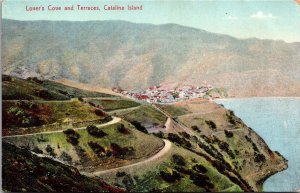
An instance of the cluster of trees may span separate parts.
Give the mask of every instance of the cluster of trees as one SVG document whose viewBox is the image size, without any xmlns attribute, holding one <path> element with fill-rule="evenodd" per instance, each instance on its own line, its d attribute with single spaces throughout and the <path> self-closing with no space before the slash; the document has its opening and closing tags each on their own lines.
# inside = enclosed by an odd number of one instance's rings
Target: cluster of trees
<svg viewBox="0 0 300 193">
<path fill-rule="evenodd" d="M 184 132 L 179 132 L 180 135 L 187 139 L 190 139 L 191 138 L 190 134 L 186 133 L 188 132 L 182 131 Z"/>
<path fill-rule="evenodd" d="M 102 147 L 99 143 L 91 141 L 87 143 L 89 146 L 98 157 L 107 156 L 107 157 L 114 156 L 118 158 L 124 159 L 127 155 L 128 156 L 134 155 L 135 149 L 132 147 L 122 147 L 116 143 L 111 143 L 110 147 L 108 148 Z"/>
<path fill-rule="evenodd" d="M 266 161 L 266 157 L 262 154 L 260 153 L 254 152 L 254 161 L 258 163 L 264 163 Z"/>
<path fill-rule="evenodd" d="M 133 126 L 134 124 L 134 127 L 138 130 L 147 134 L 148 134 L 148 132 L 146 128 L 142 125 L 141 124 L 140 122 L 136 121 L 132 121 L 130 122 Z"/>
<path fill-rule="evenodd" d="M 173 170 L 171 171 L 173 172 L 164 171 L 160 171 L 160 175 L 163 180 L 169 183 L 173 183 L 178 181 L 182 178 L 184 177 L 178 172 Z"/>
<path fill-rule="evenodd" d="M 232 138 L 234 134 L 233 133 L 233 132 L 226 130 L 224 130 L 224 134 L 225 132 L 226 137 L 231 138 Z"/>
<path fill-rule="evenodd" d="M 184 147 L 187 148 L 191 148 L 192 145 L 191 145 L 190 141 L 186 140 L 184 137 L 180 137 L 179 135 L 172 133 L 168 133 L 168 139 L 173 142 L 179 144 L 179 145 Z"/>
<path fill-rule="evenodd" d="M 124 126 L 124 124 L 120 124 L 122 125 L 118 125 L 117 128 L 118 132 L 122 133 L 123 134 L 130 134 L 131 133 L 129 129 Z"/>
<path fill-rule="evenodd" d="M 190 128 L 193 130 L 197 132 L 201 132 L 201 130 L 197 127 L 199 126 L 194 125 Z"/>
<path fill-rule="evenodd" d="M 67 142 L 68 142 L 75 146 L 78 145 L 80 136 L 79 133 L 72 129 L 68 129 L 62 132 L 65 134 L 67 138 Z"/>
<path fill-rule="evenodd" d="M 160 138 L 164 138 L 164 133 L 161 131 L 157 132 L 159 133 L 153 133 L 153 135 Z"/>
<path fill-rule="evenodd" d="M 178 154 L 173 154 L 172 156 L 172 160 L 176 165 L 185 166 L 186 165 L 186 161 L 185 161 L 184 157 Z"/>
<path fill-rule="evenodd" d="M 210 181 L 210 179 L 204 174 L 208 172 L 207 168 L 200 164 L 196 164 L 192 166 L 192 170 L 185 167 L 186 166 L 186 162 L 183 156 L 182 156 L 178 154 L 173 154 L 172 157 L 172 161 L 177 165 L 173 168 L 176 169 L 169 172 L 162 171 L 161 170 L 160 175 L 163 179 L 164 180 L 169 183 L 173 183 L 180 180 L 183 176 L 184 175 L 188 175 L 195 185 L 202 187 L 206 190 L 208 191 L 212 191 L 214 187 L 214 186 Z"/>
<path fill-rule="evenodd" d="M 217 127 L 215 123 L 211 120 L 205 120 L 205 122 L 209 127 L 210 129 L 215 130 L 217 129 Z"/>
<path fill-rule="evenodd" d="M 229 147 L 228 143 L 227 143 L 223 141 L 218 141 L 217 143 L 220 149 L 224 151 L 233 159 L 235 158 L 235 154 L 233 152 Z"/>
<path fill-rule="evenodd" d="M 88 142 L 89 147 L 91 147 L 91 148 L 96 155 L 98 156 L 102 156 L 107 155 L 107 153 L 103 147 L 99 144 L 97 142 L 93 142 L 92 141 Z"/>
<path fill-rule="evenodd" d="M 122 159 L 126 157 L 126 156 L 130 156 L 134 154 L 135 150 L 133 147 L 122 147 L 119 145 L 115 143 L 111 143 L 110 149 L 111 147 L 112 151 L 112 155 L 113 155 L 118 158 L 122 158 Z"/>
<path fill-rule="evenodd" d="M 94 125 L 89 125 L 88 127 L 87 125 L 87 129 L 86 127 L 88 133 L 93 136 L 95 137 L 102 138 L 108 135 L 108 134 L 103 131 Z"/>
</svg>

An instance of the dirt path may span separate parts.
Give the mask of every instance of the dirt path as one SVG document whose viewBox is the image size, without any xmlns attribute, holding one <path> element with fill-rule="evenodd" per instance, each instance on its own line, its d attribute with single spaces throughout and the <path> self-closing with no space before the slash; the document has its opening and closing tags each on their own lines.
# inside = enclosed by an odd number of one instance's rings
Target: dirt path
<svg viewBox="0 0 300 193">
<path fill-rule="evenodd" d="M 122 113 L 123 112 L 136 110 L 140 108 L 140 104 L 139 106 L 127 108 L 120 109 L 109 111 L 105 111 L 110 114 L 117 113 Z"/>
<path fill-rule="evenodd" d="M 15 135 L 5 136 L 1 137 L 4 139 L 7 138 L 20 137 L 25 136 L 29 136 L 41 134 L 46 134 L 59 133 L 64 131 L 65 129 L 64 130 L 50 131 L 49 131 L 34 133 L 19 135 Z M 101 127 L 117 123 L 121 121 L 121 118 L 115 117 L 112 118 L 114 119 L 106 123 L 102 124 L 95 125 L 98 127 Z M 82 127 L 78 128 L 72 128 L 75 130 L 79 130 L 86 129 L 86 127 Z"/>
<path fill-rule="evenodd" d="M 86 175 L 89 175 L 96 176 L 117 171 L 121 169 L 126 169 L 131 168 L 136 166 L 145 165 L 167 154 L 171 149 L 172 144 L 171 143 L 170 141 L 164 139 L 164 144 L 165 142 L 164 148 L 162 149 L 156 154 L 151 157 L 148 158 L 142 161 L 132 164 L 115 168 L 110 169 L 101 171 L 97 171 Z"/>
</svg>

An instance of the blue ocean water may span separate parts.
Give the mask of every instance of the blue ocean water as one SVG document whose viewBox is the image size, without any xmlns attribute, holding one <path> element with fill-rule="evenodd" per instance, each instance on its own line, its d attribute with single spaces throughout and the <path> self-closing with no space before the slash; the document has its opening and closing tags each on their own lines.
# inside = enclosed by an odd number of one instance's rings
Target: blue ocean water
<svg viewBox="0 0 300 193">
<path fill-rule="evenodd" d="M 263 186 L 264 191 L 295 191 L 300 189 L 300 98 L 243 98 L 239 99 L 219 99 L 214 102 L 222 104 L 228 109 L 233 110 L 237 116 L 241 118 L 244 122 L 254 130 L 264 139 L 271 149 L 279 151 L 288 161 L 288 169 L 274 175 L 267 179 Z"/>
</svg>

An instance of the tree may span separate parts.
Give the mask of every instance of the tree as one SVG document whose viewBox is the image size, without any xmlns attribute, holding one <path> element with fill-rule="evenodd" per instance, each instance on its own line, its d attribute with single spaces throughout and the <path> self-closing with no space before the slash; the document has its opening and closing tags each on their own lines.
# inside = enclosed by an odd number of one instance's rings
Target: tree
<svg viewBox="0 0 300 193">
<path fill-rule="evenodd" d="M 146 128 L 142 125 L 141 124 L 140 122 L 136 121 L 133 121 L 129 122 L 133 125 L 134 125 L 135 128 L 140 131 L 148 134 L 148 132 Z"/>
<path fill-rule="evenodd" d="M 180 156 L 182 155 L 177 154 L 173 154 L 172 156 L 172 160 L 175 164 L 179 165 L 184 166 L 186 165 L 186 161 L 185 161 L 184 157 Z"/>
<path fill-rule="evenodd" d="M 233 137 L 233 132 L 226 130 L 224 130 L 226 137 L 230 138 Z"/>
<path fill-rule="evenodd" d="M 118 131 L 123 134 L 130 134 L 130 130 L 123 125 L 125 124 L 120 124 L 122 125 L 118 125 L 117 128 Z"/>
<path fill-rule="evenodd" d="M 86 128 L 89 134 L 95 137 L 101 138 L 107 136 L 108 134 L 104 132 L 100 129 L 94 125 L 88 125 L 90 126 L 86 126 L 88 127 Z"/>
<path fill-rule="evenodd" d="M 66 135 L 67 139 L 67 143 L 68 142 L 75 146 L 78 145 L 80 136 L 79 133 L 78 134 L 75 130 L 71 129 L 68 129 L 62 132 Z"/>
</svg>

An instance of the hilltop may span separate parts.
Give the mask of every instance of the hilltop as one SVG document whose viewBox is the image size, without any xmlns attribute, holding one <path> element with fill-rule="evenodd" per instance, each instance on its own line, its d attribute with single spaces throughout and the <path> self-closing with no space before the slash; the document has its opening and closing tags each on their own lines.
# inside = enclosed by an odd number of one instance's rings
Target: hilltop
<svg viewBox="0 0 300 193">
<path fill-rule="evenodd" d="M 300 43 L 286 43 L 282 41 L 264 40 L 254 38 L 248 39 L 239 39 L 225 35 L 211 33 L 203 30 L 172 24 L 157 25 L 132 23 L 123 21 L 94 21 L 78 22 L 56 21 L 19 21 L 3 19 L 3 73 L 21 77 L 36 76 L 52 80 L 69 79 L 77 82 L 109 88 L 119 86 L 127 90 L 145 88 L 163 83 L 186 83 L 194 85 L 201 85 L 207 83 L 227 90 L 229 96 L 243 97 L 250 96 L 300 96 L 300 68 L 299 64 L 300 58 Z M 81 30 L 86 28 L 89 33 Z"/>
</svg>

